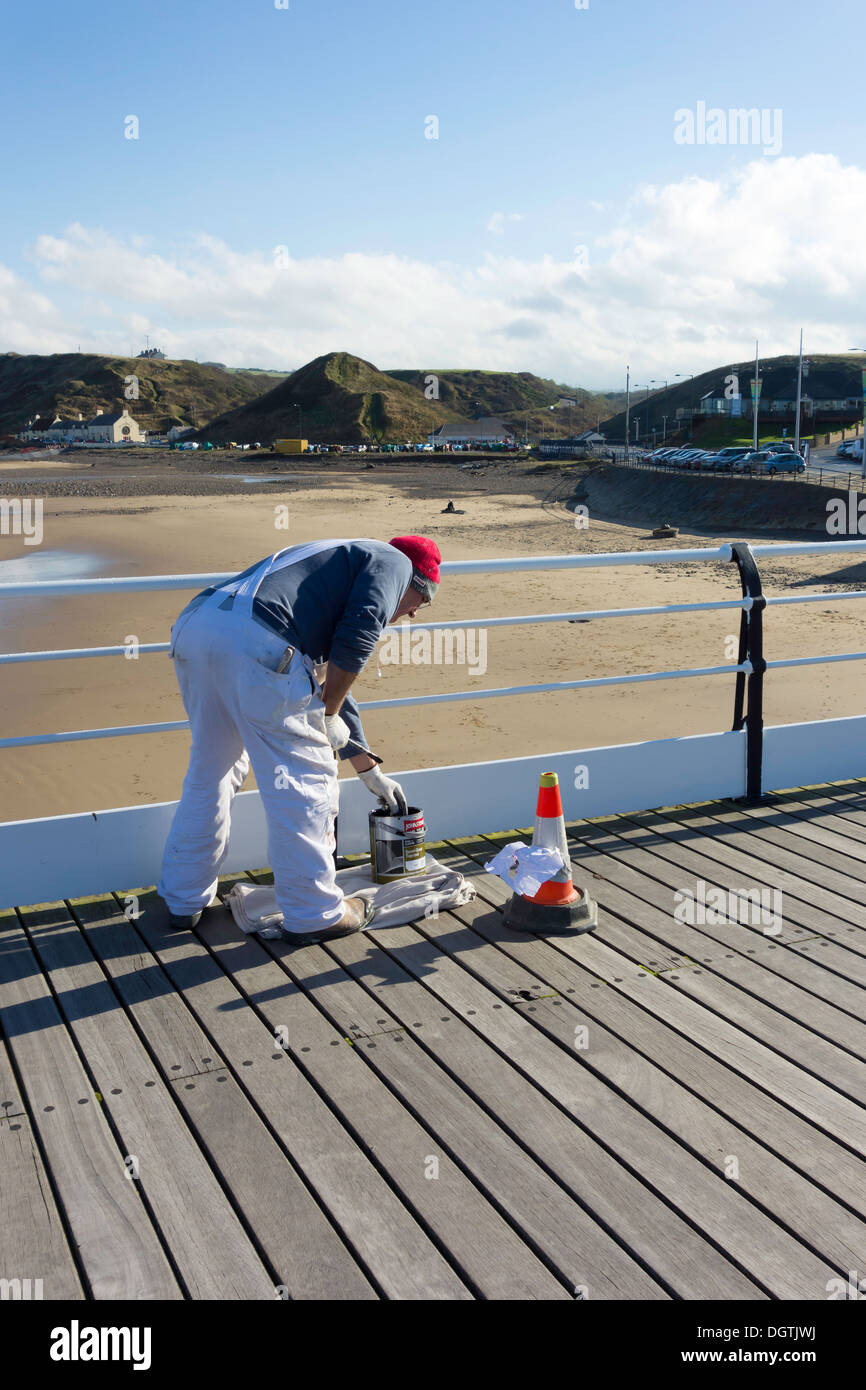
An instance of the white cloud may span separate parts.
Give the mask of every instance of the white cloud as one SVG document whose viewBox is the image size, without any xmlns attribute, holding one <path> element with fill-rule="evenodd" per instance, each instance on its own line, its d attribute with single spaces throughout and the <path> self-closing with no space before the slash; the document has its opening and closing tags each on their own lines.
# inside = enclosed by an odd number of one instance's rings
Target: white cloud
<svg viewBox="0 0 866 1390">
<path fill-rule="evenodd" d="M 487 230 L 492 233 L 500 236 L 504 235 L 506 221 L 510 221 L 514 222 L 523 220 L 523 215 L 515 213 L 506 214 L 500 211 L 496 211 L 491 216 L 487 224 Z"/>
<path fill-rule="evenodd" d="M 331 349 L 350 350 L 382 366 L 470 366 L 533 371 L 579 385 L 619 385 L 627 360 L 642 379 L 701 370 L 747 357 L 759 336 L 762 354 L 795 350 L 802 322 L 809 352 L 843 350 L 866 337 L 860 307 L 866 297 L 866 267 L 861 250 L 866 208 L 866 173 L 827 155 L 755 161 L 715 180 L 695 178 L 640 188 L 614 222 L 596 233 L 587 267 L 547 254 L 530 260 L 487 251 L 471 268 L 389 254 L 347 253 L 338 257 L 291 258 L 269 247 L 244 255 L 210 235 L 171 250 L 74 224 L 61 235 L 42 235 L 31 249 L 37 284 L 0 269 L 0 349 L 23 351 L 97 350 L 124 353 L 147 332 L 171 356 L 199 357 L 239 365 L 297 365 Z"/>
</svg>

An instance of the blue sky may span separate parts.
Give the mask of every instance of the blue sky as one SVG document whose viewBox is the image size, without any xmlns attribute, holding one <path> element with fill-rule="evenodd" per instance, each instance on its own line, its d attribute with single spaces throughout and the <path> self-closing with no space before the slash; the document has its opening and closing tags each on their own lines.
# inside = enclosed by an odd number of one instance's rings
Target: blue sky
<svg viewBox="0 0 866 1390">
<path fill-rule="evenodd" d="M 51 3 L 6 12 L 1 100 L 5 210 L 0 217 L 0 350 L 130 350 L 148 330 L 174 354 L 289 368 L 330 347 L 359 352 L 385 366 L 510 366 L 588 385 L 619 385 L 619 362 L 636 355 L 649 374 L 699 368 L 747 351 L 757 333 L 778 351 L 801 321 L 816 352 L 862 339 L 851 302 L 861 292 L 859 258 L 829 214 L 817 228 L 809 204 L 844 199 L 838 215 L 863 226 L 861 81 L 855 58 L 862 9 L 845 0 L 814 9 L 774 0 L 711 6 L 680 1 L 591 0 L 585 10 L 568 0 L 290 0 L 286 10 L 267 0 L 152 0 L 146 5 Z M 673 113 L 710 107 L 781 110 L 782 152 L 769 156 L 754 144 L 677 144 Z M 124 121 L 137 116 L 139 139 L 126 139 Z M 438 119 L 438 139 L 424 138 L 429 116 Z"/>
</svg>

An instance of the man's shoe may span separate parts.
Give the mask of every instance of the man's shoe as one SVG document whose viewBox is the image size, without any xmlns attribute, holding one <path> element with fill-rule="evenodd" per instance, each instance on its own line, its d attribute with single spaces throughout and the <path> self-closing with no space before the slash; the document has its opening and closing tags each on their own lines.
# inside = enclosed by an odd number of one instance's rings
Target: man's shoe
<svg viewBox="0 0 866 1390">
<path fill-rule="evenodd" d="M 169 912 L 169 925 L 172 930 L 192 930 L 197 926 L 201 919 L 202 915 L 202 910 L 190 915 L 177 915 L 173 913 Z"/>
<path fill-rule="evenodd" d="M 358 932 L 368 926 L 374 914 L 374 903 L 359 897 L 345 898 L 344 913 L 339 921 L 327 927 L 308 932 L 300 932 L 284 931 L 284 938 L 293 944 L 302 945 L 316 944 Z"/>
<path fill-rule="evenodd" d="M 169 909 L 169 925 L 172 930 L 193 930 L 201 920 L 204 909 L 195 912 L 191 914 L 176 914 Z M 206 907 L 222 906 L 219 896 L 215 893 Z M 167 908 L 165 900 L 161 899 Z"/>
</svg>

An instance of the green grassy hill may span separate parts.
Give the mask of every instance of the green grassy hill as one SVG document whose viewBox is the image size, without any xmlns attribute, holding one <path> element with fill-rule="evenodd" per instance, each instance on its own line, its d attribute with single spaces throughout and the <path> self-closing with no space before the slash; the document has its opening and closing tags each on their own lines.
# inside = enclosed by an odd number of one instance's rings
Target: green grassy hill
<svg viewBox="0 0 866 1390">
<path fill-rule="evenodd" d="M 200 434 L 203 439 L 267 443 L 279 438 L 298 437 L 298 412 L 295 406 L 300 405 L 303 436 L 313 442 L 359 443 L 369 438 L 381 442 L 419 441 L 449 417 L 442 404 L 428 400 L 413 386 L 381 372 L 370 363 L 345 352 L 333 352 L 313 360 L 270 391 L 255 400 L 212 420 Z"/>
<path fill-rule="evenodd" d="M 34 415 L 50 419 L 57 413 L 64 418 L 92 418 L 99 409 L 116 410 L 126 404 L 134 418 L 147 430 L 163 431 L 174 425 L 201 424 L 252 399 L 281 377 L 259 371 L 232 371 L 187 360 L 120 358 L 91 354 L 25 355 L 11 353 L 0 355 L 0 434 L 22 429 Z M 138 399 L 125 397 L 126 376 L 138 377 Z"/>
<path fill-rule="evenodd" d="M 725 391 L 725 378 L 733 373 L 737 374 L 744 411 L 750 407 L 750 383 L 754 373 L 754 359 L 719 367 L 651 393 L 647 399 L 643 388 L 631 393 L 630 435 L 633 442 L 634 418 L 639 419 L 639 438 L 642 443 L 653 428 L 657 430 L 657 443 L 661 438 L 663 417 L 667 417 L 666 430 L 669 436 L 676 427 L 677 408 L 696 409 L 705 394 Z M 863 354 L 808 355 L 809 369 L 803 380 L 803 394 L 817 400 L 861 396 L 861 369 L 865 366 Z M 762 400 L 795 396 L 798 361 L 797 355 L 784 355 L 760 361 Z M 602 423 L 601 429 L 612 440 L 623 442 L 625 411 L 621 408 Z M 719 416 L 718 421 L 707 422 L 707 447 L 715 444 L 717 438 L 727 437 L 721 427 L 726 417 Z M 783 420 L 776 430 L 768 418 L 765 432 L 768 438 L 778 438 Z M 752 435 L 748 425 L 742 425 L 749 441 Z"/>
<path fill-rule="evenodd" d="M 625 393 L 597 393 L 560 384 L 527 372 L 516 373 L 473 370 L 432 368 L 427 370 L 404 369 L 388 371 L 387 375 L 413 386 L 423 394 L 431 376 L 435 377 L 439 403 L 444 406 L 449 417 L 496 416 L 511 424 L 517 436 L 522 437 L 528 425 L 530 439 L 553 434 L 578 433 L 597 424 L 625 402 Z M 556 405 L 562 396 L 575 399 L 574 407 Z"/>
</svg>

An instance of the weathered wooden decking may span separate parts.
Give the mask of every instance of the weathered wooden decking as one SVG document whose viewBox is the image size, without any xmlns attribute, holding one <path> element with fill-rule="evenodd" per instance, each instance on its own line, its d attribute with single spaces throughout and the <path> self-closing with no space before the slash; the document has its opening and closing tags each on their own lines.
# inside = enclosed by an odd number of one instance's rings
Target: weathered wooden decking
<svg viewBox="0 0 866 1390">
<path fill-rule="evenodd" d="M 123 894 L 0 913 L 0 1279 L 41 1280 L 45 1299 L 273 1299 L 477 1299 L 828 1299 L 828 1282 L 866 1268 L 866 783 L 790 792 L 755 810 L 723 802 L 570 825 L 575 876 L 600 902 L 599 926 L 589 936 L 540 940 L 506 930 L 499 911 L 508 891 L 481 868 L 497 841 L 451 841 L 435 853 L 474 877 L 479 898 L 452 914 L 307 949 L 243 938 L 224 909 L 211 909 L 194 936 L 169 934 L 160 901 L 143 890 L 137 920 L 126 920 Z M 678 921 L 674 893 L 702 893 L 698 885 L 780 891 L 783 921 L 777 935 L 735 920 Z"/>
</svg>

